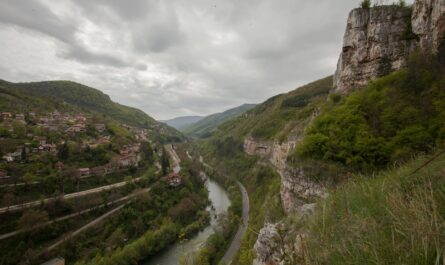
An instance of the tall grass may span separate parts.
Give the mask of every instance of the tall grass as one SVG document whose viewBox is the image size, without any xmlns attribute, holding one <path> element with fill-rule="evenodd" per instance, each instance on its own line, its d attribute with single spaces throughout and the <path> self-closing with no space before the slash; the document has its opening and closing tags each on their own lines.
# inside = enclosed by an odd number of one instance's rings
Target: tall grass
<svg viewBox="0 0 445 265">
<path fill-rule="evenodd" d="M 426 161 L 426 158 L 419 158 L 412 162 L 397 169 L 393 169 L 373 178 L 358 176 L 352 181 L 332 192 L 331 196 L 320 204 L 314 216 L 308 222 L 309 235 L 305 243 L 302 256 L 303 264 L 384 264 L 417 265 L 444 264 L 445 238 L 445 156 L 441 156 L 414 174 L 411 173 Z"/>
</svg>

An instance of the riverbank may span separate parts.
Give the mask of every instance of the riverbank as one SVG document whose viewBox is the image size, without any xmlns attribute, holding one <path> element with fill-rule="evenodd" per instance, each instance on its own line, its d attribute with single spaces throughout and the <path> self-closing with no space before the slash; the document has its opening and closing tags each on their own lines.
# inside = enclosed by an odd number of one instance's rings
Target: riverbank
<svg viewBox="0 0 445 265">
<path fill-rule="evenodd" d="M 184 242 L 179 242 L 174 244 L 158 254 L 140 263 L 142 265 L 171 265 L 180 264 L 181 259 L 189 261 L 194 258 L 193 252 L 202 247 L 210 236 L 215 233 L 218 222 L 217 217 L 226 213 L 230 205 L 229 196 L 223 187 L 216 182 L 208 178 L 206 184 L 209 194 L 209 199 L 212 205 L 207 208 L 211 215 L 211 220 L 210 225 L 196 235 L 191 239 Z"/>
</svg>

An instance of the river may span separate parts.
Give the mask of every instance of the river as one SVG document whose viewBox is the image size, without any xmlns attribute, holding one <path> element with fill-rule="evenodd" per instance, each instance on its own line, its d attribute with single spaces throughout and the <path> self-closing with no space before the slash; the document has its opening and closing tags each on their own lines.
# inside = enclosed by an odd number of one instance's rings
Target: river
<svg viewBox="0 0 445 265">
<path fill-rule="evenodd" d="M 211 214 L 211 221 L 209 226 L 185 243 L 176 243 L 165 250 L 141 263 L 141 265 L 177 265 L 182 257 L 192 252 L 200 247 L 210 235 L 214 233 L 214 228 L 217 224 L 216 215 L 223 213 L 225 213 L 230 205 L 230 201 L 227 192 L 216 182 L 209 179 L 205 182 L 209 192 L 209 198 L 213 207 L 208 207 L 208 210 Z"/>
</svg>

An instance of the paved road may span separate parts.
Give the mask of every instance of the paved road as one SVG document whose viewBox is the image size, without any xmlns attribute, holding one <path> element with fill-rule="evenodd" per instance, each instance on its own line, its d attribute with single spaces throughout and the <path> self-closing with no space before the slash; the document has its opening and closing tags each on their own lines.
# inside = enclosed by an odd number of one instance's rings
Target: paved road
<svg viewBox="0 0 445 265">
<path fill-rule="evenodd" d="M 45 250 L 50 251 L 60 245 L 74 237 L 82 232 L 87 229 L 98 224 L 99 223 L 103 220 L 115 213 L 119 211 L 128 204 L 131 202 L 127 202 L 123 204 L 104 214 L 91 222 L 69 234 L 53 244 Z"/>
<path fill-rule="evenodd" d="M 237 182 L 242 195 L 242 204 L 243 208 L 242 213 L 242 222 L 239 227 L 229 247 L 223 257 L 220 263 L 230 265 L 235 255 L 240 247 L 242 238 L 246 231 L 248 227 L 249 211 L 250 207 L 248 194 L 244 186 L 238 181 Z M 204 161 L 201 155 L 199 159 L 202 164 L 206 167 L 211 169 L 212 167 L 204 162 Z"/>
<path fill-rule="evenodd" d="M 125 181 L 96 188 L 79 192 L 68 194 L 61 196 L 62 199 L 70 199 L 84 196 L 116 188 L 124 186 L 128 184 L 128 182 L 137 182 L 142 178 L 137 178 L 130 181 Z M 46 198 L 46 199 L 35 201 L 17 205 L 14 205 L 7 207 L 0 208 L 0 214 L 2 213 L 23 210 L 21 209 L 27 208 L 34 207 L 50 201 L 54 200 L 54 198 Z"/>
<path fill-rule="evenodd" d="M 33 181 L 35 182 L 22 183 L 10 184 L 6 184 L 0 185 L 0 188 L 7 187 L 14 187 L 18 186 L 33 185 L 39 184 L 42 182 L 38 181 Z"/>
<path fill-rule="evenodd" d="M 30 229 L 22 229 L 1 235 L 0 236 L 0 240 L 1 240 L 12 237 L 19 234 L 24 232 L 28 232 L 45 226 L 49 225 L 53 223 L 62 221 L 76 217 L 92 211 L 101 208 L 127 200 L 139 195 L 139 194 L 150 191 L 150 188 L 147 188 L 132 194 L 125 196 L 113 201 L 106 204 L 103 204 L 83 210 L 82 211 L 71 214 L 61 217 L 55 219 L 36 226 Z"/>
<path fill-rule="evenodd" d="M 246 231 L 248 227 L 249 209 L 249 199 L 247 191 L 241 183 L 237 181 L 237 183 L 239 187 L 242 194 L 242 202 L 243 206 L 242 217 L 242 222 L 239 227 L 237 232 L 221 261 L 223 264 L 227 264 L 227 265 L 231 264 L 232 261 L 235 255 L 239 249 L 240 247 L 242 238 Z"/>
</svg>

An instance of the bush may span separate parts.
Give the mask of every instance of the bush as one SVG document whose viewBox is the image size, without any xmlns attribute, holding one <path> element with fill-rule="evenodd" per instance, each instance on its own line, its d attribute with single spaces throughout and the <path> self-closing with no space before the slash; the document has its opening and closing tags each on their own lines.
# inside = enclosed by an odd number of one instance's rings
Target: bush
<svg viewBox="0 0 445 265">
<path fill-rule="evenodd" d="M 372 8 L 371 7 L 371 0 L 363 0 L 361 3 L 361 8 L 366 9 Z"/>
<path fill-rule="evenodd" d="M 392 74 L 371 83 L 365 88 L 351 94 L 344 100 L 336 105 L 327 105 L 322 114 L 315 119 L 303 140 L 297 147 L 297 155 L 303 158 L 313 158 L 336 162 L 360 170 L 371 170 L 386 166 L 389 162 L 402 161 L 408 159 L 415 153 L 428 151 L 434 146 L 443 142 L 445 126 L 443 122 L 445 115 L 445 92 L 441 89 L 444 85 L 443 65 L 439 64 L 437 59 L 430 56 L 417 54 L 411 58 L 407 69 Z"/>
</svg>

